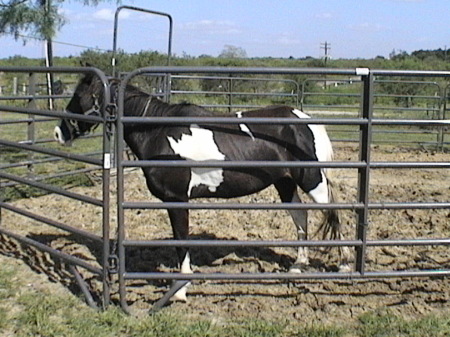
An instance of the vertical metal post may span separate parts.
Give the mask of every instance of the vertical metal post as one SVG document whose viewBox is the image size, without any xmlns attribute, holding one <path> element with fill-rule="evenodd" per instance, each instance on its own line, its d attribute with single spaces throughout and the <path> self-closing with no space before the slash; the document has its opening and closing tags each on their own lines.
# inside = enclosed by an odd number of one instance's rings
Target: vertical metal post
<svg viewBox="0 0 450 337">
<path fill-rule="evenodd" d="M 172 47 L 173 24 L 173 20 L 171 15 L 162 12 L 154 11 L 132 6 L 125 6 L 127 5 L 118 7 L 115 13 L 114 27 L 113 46 L 111 63 L 112 67 L 112 76 L 115 77 L 116 75 L 116 56 L 117 46 L 118 24 L 118 17 L 121 10 L 125 9 L 135 11 L 144 12 L 150 14 L 162 16 L 167 17 L 169 21 L 169 30 L 167 58 L 167 65 L 169 66 L 171 61 Z"/>
<path fill-rule="evenodd" d="M 445 120 L 446 100 L 446 90 L 441 88 L 440 93 L 440 98 L 438 104 L 438 120 Z M 439 126 L 438 128 L 437 139 L 437 145 L 438 151 L 443 151 L 444 149 L 444 135 L 445 131 L 443 126 Z"/>
<path fill-rule="evenodd" d="M 109 305 L 110 299 L 110 256 L 111 252 L 110 241 L 110 172 L 112 159 L 111 156 L 111 152 L 112 120 L 109 115 L 108 107 L 111 99 L 110 88 L 109 83 L 103 83 L 104 87 L 104 97 L 105 97 L 102 108 L 104 120 L 103 125 L 103 158 L 102 179 L 103 187 L 102 194 L 103 206 L 102 222 L 103 252 L 102 256 L 103 280 L 103 307 L 105 308 Z"/>
<path fill-rule="evenodd" d="M 121 81 L 119 88 L 117 107 L 118 105 L 116 128 L 116 151 L 117 187 L 117 222 L 118 230 L 117 228 L 118 238 L 117 238 L 119 266 L 118 267 L 119 293 L 121 306 L 124 311 L 129 313 L 130 311 L 126 299 L 126 287 L 125 282 L 126 262 L 125 249 L 123 242 L 125 239 L 124 216 L 123 201 L 124 203 L 124 172 L 123 168 L 124 138 L 124 128 L 122 120 L 123 114 L 125 89 L 126 85 L 125 81 Z"/>
<path fill-rule="evenodd" d="M 31 109 L 37 109 L 36 100 L 33 98 L 36 94 L 36 73 L 30 73 L 29 75 L 28 94 L 33 97 L 28 100 L 27 107 Z M 36 140 L 35 127 L 35 122 L 36 116 L 33 114 L 29 114 L 28 117 L 29 121 L 27 125 L 27 140 L 30 144 L 34 144 Z M 35 153 L 33 152 L 29 152 L 29 158 L 30 164 L 27 165 L 28 172 L 31 176 L 33 173 L 33 164 Z"/>
<path fill-rule="evenodd" d="M 232 110 L 233 98 L 233 81 L 232 74 L 230 74 L 229 83 L 229 87 L 228 91 L 229 95 L 228 104 L 228 111 L 230 114 Z"/>
<path fill-rule="evenodd" d="M 369 200 L 370 176 L 370 160 L 372 136 L 373 99 L 373 76 L 367 68 L 366 71 L 362 76 L 363 86 L 362 105 L 361 118 L 367 122 L 360 126 L 360 138 L 359 143 L 360 149 L 359 160 L 365 163 L 366 165 L 358 170 L 358 202 L 363 203 L 364 207 L 357 210 L 357 239 L 361 241 L 362 245 L 356 248 L 356 271 L 363 275 L 365 270 L 367 230 L 369 219 L 369 210 L 368 206 Z"/>
</svg>

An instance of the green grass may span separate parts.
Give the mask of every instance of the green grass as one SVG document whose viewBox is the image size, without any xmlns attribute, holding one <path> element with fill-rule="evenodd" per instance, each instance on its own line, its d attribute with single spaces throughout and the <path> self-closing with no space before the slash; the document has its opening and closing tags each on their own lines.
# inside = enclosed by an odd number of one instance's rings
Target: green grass
<svg viewBox="0 0 450 337">
<path fill-rule="evenodd" d="M 5 264 L 0 270 L 0 335 L 61 337 L 66 336 L 75 337 L 144 336 L 167 337 L 281 337 L 285 336 L 312 337 L 345 337 L 349 336 L 374 337 L 389 337 L 393 336 L 404 337 L 442 337 L 450 335 L 450 317 L 444 313 L 440 316 L 427 316 L 414 320 L 403 319 L 387 310 L 366 313 L 353 322 L 344 322 L 333 325 L 323 325 L 279 318 L 276 322 L 257 319 L 240 319 L 217 322 L 205 319 L 197 319 L 173 313 L 169 307 L 155 314 L 138 317 L 128 315 L 113 305 L 104 311 L 97 311 L 86 306 L 81 299 L 69 294 L 58 294 L 46 289 L 37 290 L 24 286 L 28 281 L 18 276 L 17 269 Z M 10 309 L 14 304 L 14 310 Z"/>
</svg>

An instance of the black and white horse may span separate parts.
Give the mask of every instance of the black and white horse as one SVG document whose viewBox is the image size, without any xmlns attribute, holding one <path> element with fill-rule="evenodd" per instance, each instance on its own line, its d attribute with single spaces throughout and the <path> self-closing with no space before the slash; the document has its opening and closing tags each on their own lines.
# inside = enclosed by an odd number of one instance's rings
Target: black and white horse
<svg viewBox="0 0 450 337">
<path fill-rule="evenodd" d="M 204 126 L 195 124 L 183 126 L 169 125 L 127 124 L 124 128 L 125 141 L 136 156 L 141 160 L 155 160 L 159 159 L 237 161 L 261 160 L 274 161 L 331 161 L 333 156 L 332 145 L 323 125 L 302 124 L 286 125 L 269 124 L 259 125 L 242 123 L 238 124 Z M 252 194 L 274 185 L 282 201 L 288 203 L 302 202 L 297 191 L 298 186 L 318 203 L 334 203 L 334 193 L 325 169 L 315 168 L 270 168 L 266 167 L 246 169 L 198 168 L 170 168 L 172 174 L 168 174 L 168 168 L 145 167 L 143 170 L 148 187 L 152 194 L 165 202 L 186 202 L 191 199 L 208 197 L 229 198 Z M 129 116 L 172 116 L 185 117 L 214 116 L 212 112 L 191 104 L 167 104 L 130 85 L 126 88 L 124 102 L 124 115 Z M 98 107 L 103 100 L 103 85 L 96 76 L 86 75 L 77 86 L 74 94 L 66 109 L 69 112 L 80 114 L 93 114 L 99 111 Z M 236 113 L 230 117 L 240 118 L 244 117 L 309 118 L 306 114 L 297 109 L 285 106 L 270 106 L 261 109 Z M 91 123 L 63 120 L 55 129 L 55 137 L 60 143 L 65 144 L 88 132 L 95 126 Z M 175 239 L 187 239 L 189 231 L 188 209 L 169 209 L 168 212 Z M 290 212 L 298 232 L 298 240 L 307 239 L 307 209 L 291 209 Z M 326 210 L 323 227 L 324 231 L 332 233 L 334 238 L 341 238 L 339 217 L 337 210 Z M 182 273 L 192 273 L 188 248 L 179 248 L 177 252 Z M 309 263 L 307 249 L 301 247 L 291 271 L 298 271 Z M 176 295 L 177 299 L 185 300 L 187 288 L 183 288 Z M 118 80 L 110 80 L 111 92 L 117 92 Z M 348 260 L 348 250 L 343 256 L 343 266 Z"/>
</svg>

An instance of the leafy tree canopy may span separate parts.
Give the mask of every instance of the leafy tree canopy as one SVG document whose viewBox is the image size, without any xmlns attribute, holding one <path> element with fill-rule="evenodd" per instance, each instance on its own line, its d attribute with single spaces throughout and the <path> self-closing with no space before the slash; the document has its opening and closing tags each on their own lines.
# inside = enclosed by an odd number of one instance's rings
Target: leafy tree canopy
<svg viewBox="0 0 450 337">
<path fill-rule="evenodd" d="M 58 30 L 67 22 L 67 18 L 62 15 L 58 9 L 65 0 L 0 0 L 0 34 L 8 34 L 13 35 L 15 39 L 23 38 L 25 43 L 27 39 L 26 35 L 30 35 L 37 38 L 48 39 L 53 38 Z M 85 5 L 94 6 L 103 1 L 112 1 L 110 0 L 78 0 Z"/>
</svg>

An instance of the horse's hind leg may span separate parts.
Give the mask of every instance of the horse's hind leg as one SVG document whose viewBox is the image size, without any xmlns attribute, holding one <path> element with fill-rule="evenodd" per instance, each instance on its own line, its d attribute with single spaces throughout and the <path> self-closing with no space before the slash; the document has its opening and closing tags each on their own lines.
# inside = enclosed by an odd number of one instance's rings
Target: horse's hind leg
<svg viewBox="0 0 450 337">
<path fill-rule="evenodd" d="M 276 183 L 275 186 L 281 198 L 282 202 L 301 203 L 301 200 L 298 194 L 297 190 L 297 186 L 293 180 L 285 178 Z M 307 239 L 307 230 L 308 224 L 307 209 L 290 209 L 289 212 L 293 220 L 297 230 L 297 237 L 299 241 Z M 303 269 L 309 265 L 308 251 L 307 247 L 298 247 L 296 260 L 294 264 L 290 269 L 291 272 L 301 272 L 301 269 Z"/>
<path fill-rule="evenodd" d="M 189 230 L 189 217 L 188 210 L 184 209 L 169 209 L 168 212 L 172 227 L 174 238 L 178 240 L 185 240 L 188 238 Z M 180 269 L 181 273 L 190 274 L 192 273 L 190 262 L 190 258 L 189 249 L 182 247 L 177 247 L 177 252 L 179 264 Z M 187 301 L 186 294 L 187 288 L 189 284 L 186 284 L 172 296 L 172 301 Z"/>
</svg>

